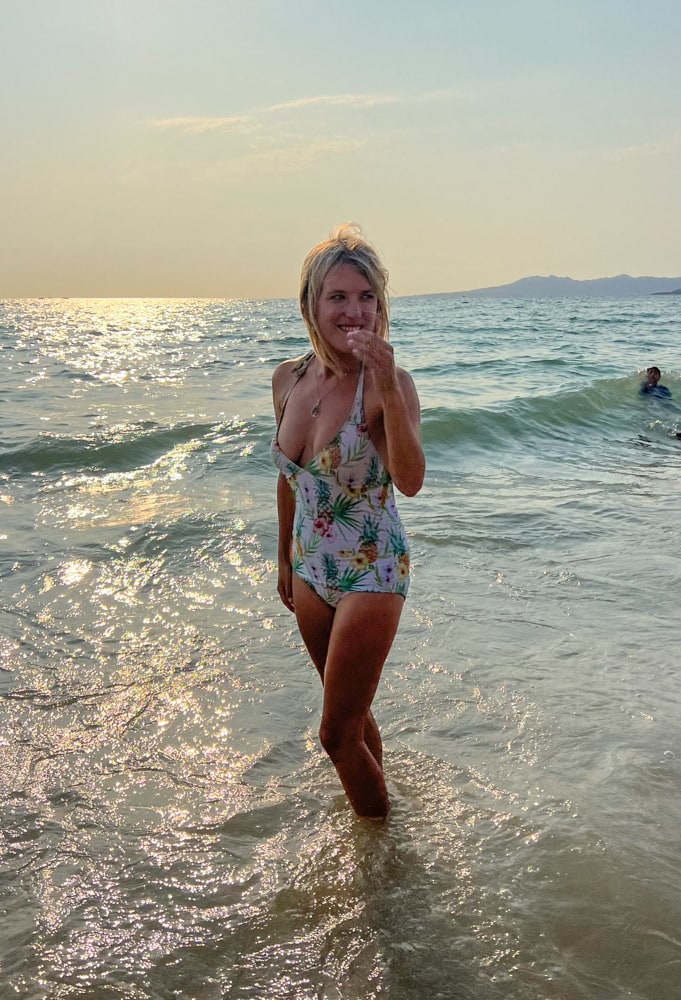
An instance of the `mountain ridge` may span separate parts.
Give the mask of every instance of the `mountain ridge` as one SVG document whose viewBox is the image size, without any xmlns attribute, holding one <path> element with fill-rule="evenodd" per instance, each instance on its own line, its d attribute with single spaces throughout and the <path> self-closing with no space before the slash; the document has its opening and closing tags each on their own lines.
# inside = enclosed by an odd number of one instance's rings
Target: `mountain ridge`
<svg viewBox="0 0 681 1000">
<path fill-rule="evenodd" d="M 445 296 L 545 298 L 580 297 L 617 297 L 644 296 L 656 294 L 681 294 L 681 277 L 673 278 L 646 276 L 633 277 L 627 274 L 622 274 L 603 278 L 581 280 L 554 275 L 525 277 L 508 284 L 454 292 L 434 293 Z"/>
</svg>

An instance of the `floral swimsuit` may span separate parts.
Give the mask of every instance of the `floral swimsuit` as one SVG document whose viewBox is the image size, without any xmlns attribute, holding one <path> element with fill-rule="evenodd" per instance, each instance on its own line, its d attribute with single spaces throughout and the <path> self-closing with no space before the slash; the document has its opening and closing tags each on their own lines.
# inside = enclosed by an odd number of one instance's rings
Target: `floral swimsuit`
<svg viewBox="0 0 681 1000">
<path fill-rule="evenodd" d="M 348 417 L 332 441 L 302 468 L 282 454 L 276 434 L 272 446 L 273 461 L 286 478 L 295 495 L 292 554 L 292 570 L 326 602 L 334 608 L 347 593 L 364 592 L 395 593 L 406 597 L 409 581 L 409 547 L 396 507 L 391 478 L 369 436 L 364 416 L 363 401 L 364 367 L 359 373 L 354 400 Z M 307 366 L 305 358 L 299 367 L 299 378 Z"/>
</svg>

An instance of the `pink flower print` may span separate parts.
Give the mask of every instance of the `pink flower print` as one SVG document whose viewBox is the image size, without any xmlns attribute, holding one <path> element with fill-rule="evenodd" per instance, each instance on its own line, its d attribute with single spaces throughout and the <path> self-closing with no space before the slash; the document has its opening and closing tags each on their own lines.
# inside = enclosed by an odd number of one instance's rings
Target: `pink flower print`
<svg viewBox="0 0 681 1000">
<path fill-rule="evenodd" d="M 332 518 L 330 513 L 325 512 L 321 512 L 313 523 L 313 531 L 323 537 L 332 537 Z"/>
</svg>

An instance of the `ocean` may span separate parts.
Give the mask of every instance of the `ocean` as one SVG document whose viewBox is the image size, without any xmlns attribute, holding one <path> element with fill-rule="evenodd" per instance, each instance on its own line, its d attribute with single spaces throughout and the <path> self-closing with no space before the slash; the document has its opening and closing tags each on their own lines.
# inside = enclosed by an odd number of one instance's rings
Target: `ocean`
<svg viewBox="0 0 681 1000">
<path fill-rule="evenodd" d="M 430 296 L 394 300 L 391 337 L 398 361 L 412 373 L 421 399 L 427 475 L 420 495 L 397 500 L 411 543 L 413 576 L 402 622 L 375 700 L 393 809 L 385 826 L 355 818 L 317 739 L 322 693 L 291 616 L 276 595 L 276 526 L 270 378 L 276 364 L 307 349 L 294 300 L 21 300 L 0 302 L 0 624 L 0 995 L 3 1000 L 479 1000 L 678 1000 L 681 971 L 680 522 L 681 418 L 680 299 L 670 296 L 622 299 L 482 299 Z M 643 368 L 659 365 L 672 400 L 650 400 L 637 395 Z"/>
</svg>

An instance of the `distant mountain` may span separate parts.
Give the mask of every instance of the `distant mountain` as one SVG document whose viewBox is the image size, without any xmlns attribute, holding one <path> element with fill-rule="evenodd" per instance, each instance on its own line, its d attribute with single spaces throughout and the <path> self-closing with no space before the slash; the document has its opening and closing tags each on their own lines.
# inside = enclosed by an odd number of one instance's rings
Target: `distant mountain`
<svg viewBox="0 0 681 1000">
<path fill-rule="evenodd" d="M 445 293 L 440 294 L 490 297 L 556 298 L 569 297 L 610 297 L 645 296 L 653 294 L 681 294 L 681 278 L 649 277 L 634 277 L 624 274 L 613 277 L 583 280 L 576 280 L 568 277 L 548 276 L 536 276 L 523 278 L 506 285 L 475 289 L 463 292 Z"/>
</svg>

